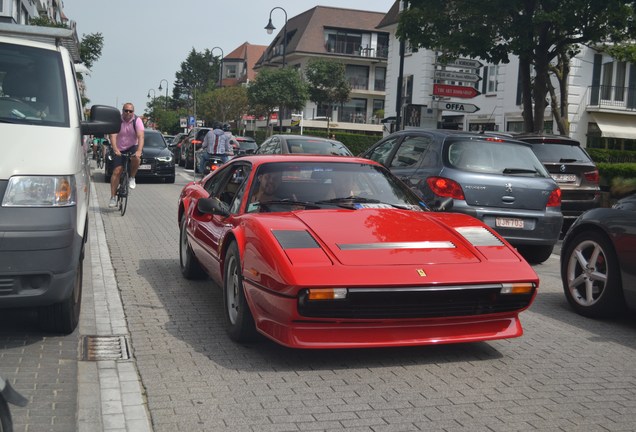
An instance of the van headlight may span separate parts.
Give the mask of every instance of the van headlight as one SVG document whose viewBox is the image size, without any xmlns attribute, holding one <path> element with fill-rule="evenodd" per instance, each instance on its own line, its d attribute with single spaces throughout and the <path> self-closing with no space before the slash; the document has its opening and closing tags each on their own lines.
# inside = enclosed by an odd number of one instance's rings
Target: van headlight
<svg viewBox="0 0 636 432">
<path fill-rule="evenodd" d="M 76 184 L 74 176 L 15 176 L 10 178 L 2 202 L 2 207 L 56 207 L 71 206 L 76 204 Z"/>
</svg>

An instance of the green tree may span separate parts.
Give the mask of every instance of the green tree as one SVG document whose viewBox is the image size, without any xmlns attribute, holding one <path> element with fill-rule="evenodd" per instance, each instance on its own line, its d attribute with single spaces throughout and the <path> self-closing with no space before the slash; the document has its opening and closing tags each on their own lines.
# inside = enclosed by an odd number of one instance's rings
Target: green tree
<svg viewBox="0 0 636 432">
<path fill-rule="evenodd" d="M 284 108 L 292 110 L 302 110 L 309 97 L 307 85 L 301 78 L 300 74 L 296 68 L 277 68 L 273 69 L 267 68 L 261 70 L 255 79 L 248 88 L 248 100 L 251 107 L 265 112 L 267 119 L 267 125 L 269 125 L 272 114 L 277 107 L 281 113 Z M 282 130 L 282 116 L 279 116 L 280 125 Z"/>
<path fill-rule="evenodd" d="M 406 0 L 407 8 L 401 13 L 397 30 L 398 37 L 409 42 L 411 46 L 443 51 L 445 59 L 460 56 L 477 57 L 496 64 L 508 62 L 511 54 L 518 56 L 520 64 L 520 77 L 525 131 L 531 132 L 543 131 L 546 96 L 550 90 L 550 75 L 553 66 L 562 63 L 561 73 L 569 73 L 569 59 L 577 52 L 571 47 L 581 44 L 593 44 L 606 41 L 619 42 L 634 37 L 634 2 L 625 0 L 532 0 L 491 0 L 478 2 L 471 0 Z M 560 106 L 553 106 L 553 111 L 563 112 Z M 560 82 L 567 83 L 567 74 Z"/>
<path fill-rule="evenodd" d="M 309 62 L 305 71 L 305 76 L 308 83 L 309 100 L 315 103 L 319 106 L 325 104 L 329 107 L 328 113 L 331 113 L 335 104 L 347 102 L 349 98 L 351 87 L 345 75 L 345 65 L 339 62 L 321 59 L 314 59 Z M 330 120 L 328 115 L 327 126 L 327 133 L 329 136 L 329 124 Z"/>
<path fill-rule="evenodd" d="M 216 119 L 223 122 L 230 121 L 239 122 L 242 116 L 248 109 L 247 88 L 240 86 L 234 86 L 230 87 L 218 88 L 211 92 L 205 93 L 201 100 L 201 110 L 205 117 L 209 119 Z"/>
<path fill-rule="evenodd" d="M 175 73 L 176 79 L 173 86 L 173 97 L 176 108 L 183 107 L 193 110 L 195 101 L 198 104 L 199 99 L 203 96 L 205 92 L 213 90 L 217 86 L 218 82 L 220 63 L 218 57 L 212 57 L 209 48 L 202 52 L 197 52 L 193 47 L 186 59 L 181 64 L 181 69 Z"/>
</svg>

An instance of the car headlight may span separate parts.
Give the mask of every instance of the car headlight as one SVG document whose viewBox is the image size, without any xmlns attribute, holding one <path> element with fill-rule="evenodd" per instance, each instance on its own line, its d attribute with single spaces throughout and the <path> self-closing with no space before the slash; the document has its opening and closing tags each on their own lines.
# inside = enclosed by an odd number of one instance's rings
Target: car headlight
<svg viewBox="0 0 636 432">
<path fill-rule="evenodd" d="M 173 157 L 171 156 L 164 156 L 162 157 L 156 157 L 157 161 L 162 162 L 168 163 L 172 161 L 173 159 Z"/>
<path fill-rule="evenodd" d="M 76 184 L 74 176 L 15 176 L 10 178 L 2 202 L 2 207 L 56 207 L 71 206 L 76 204 Z"/>
</svg>

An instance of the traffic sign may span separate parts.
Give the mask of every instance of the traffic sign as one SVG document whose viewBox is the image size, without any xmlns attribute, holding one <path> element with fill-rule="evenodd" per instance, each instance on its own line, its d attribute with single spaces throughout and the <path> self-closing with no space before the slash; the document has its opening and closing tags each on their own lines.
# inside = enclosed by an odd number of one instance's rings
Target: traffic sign
<svg viewBox="0 0 636 432">
<path fill-rule="evenodd" d="M 442 96 L 464 98 L 472 98 L 481 94 L 478 90 L 473 87 L 438 84 L 434 84 L 433 89 L 433 94 L 437 96 Z"/>
<path fill-rule="evenodd" d="M 461 112 L 466 113 L 473 113 L 479 111 L 479 107 L 473 104 L 460 102 L 451 102 L 437 101 L 437 108 L 442 110 L 449 111 Z"/>
<path fill-rule="evenodd" d="M 474 59 L 462 58 L 456 58 L 458 59 L 451 60 L 446 63 L 442 63 L 440 62 L 436 64 L 443 66 L 453 67 L 460 68 L 467 68 L 478 69 L 484 66 L 480 61 Z"/>
<path fill-rule="evenodd" d="M 434 74 L 435 79 L 455 81 L 472 82 L 477 82 L 481 80 L 481 78 L 479 75 L 472 73 L 454 71 L 442 70 L 436 70 Z"/>
</svg>

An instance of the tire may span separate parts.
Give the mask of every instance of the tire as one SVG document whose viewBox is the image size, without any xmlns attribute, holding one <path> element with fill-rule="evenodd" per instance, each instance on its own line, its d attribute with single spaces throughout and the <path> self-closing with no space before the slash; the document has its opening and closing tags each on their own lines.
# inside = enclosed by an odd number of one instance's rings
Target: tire
<svg viewBox="0 0 636 432">
<path fill-rule="evenodd" d="M 544 262 L 549 258 L 553 251 L 554 245 L 548 246 L 522 246 L 518 247 L 519 251 L 527 261 L 531 264 L 540 264 Z"/>
<path fill-rule="evenodd" d="M 622 290 L 621 276 L 617 258 L 613 246 L 607 237 L 600 233 L 592 231 L 578 233 L 562 252 L 561 269 L 562 282 L 565 295 L 572 308 L 581 315 L 593 318 L 606 318 L 619 315 L 626 310 L 626 306 Z"/>
<path fill-rule="evenodd" d="M 127 201 L 129 193 L 129 188 L 128 184 L 129 178 L 127 173 L 122 171 L 122 174 L 120 178 L 120 183 L 118 187 L 117 199 L 118 207 L 119 211 L 120 209 L 121 216 L 124 216 L 127 208 Z"/>
<path fill-rule="evenodd" d="M 223 298 L 224 302 L 227 332 L 229 336 L 233 341 L 241 343 L 252 342 L 256 339 L 257 333 L 254 320 L 245 297 L 239 250 L 235 242 L 229 246 L 225 259 L 225 267 L 223 285 Z"/>
<path fill-rule="evenodd" d="M 179 259 L 181 274 L 187 279 L 195 280 L 196 279 L 203 279 L 206 275 L 203 269 L 197 260 L 193 253 L 187 240 L 186 227 L 186 217 L 184 216 L 181 221 L 179 247 Z"/>
<path fill-rule="evenodd" d="M 73 289 L 71 295 L 66 299 L 56 304 L 39 308 L 38 313 L 38 320 L 40 328 L 44 331 L 54 333 L 69 334 L 73 332 L 79 323 L 82 293 L 83 271 L 83 263 L 80 259 L 76 271 Z"/>
<path fill-rule="evenodd" d="M 12 421 L 10 410 L 7 402 L 0 396 L 0 432 L 13 432 Z"/>
</svg>

